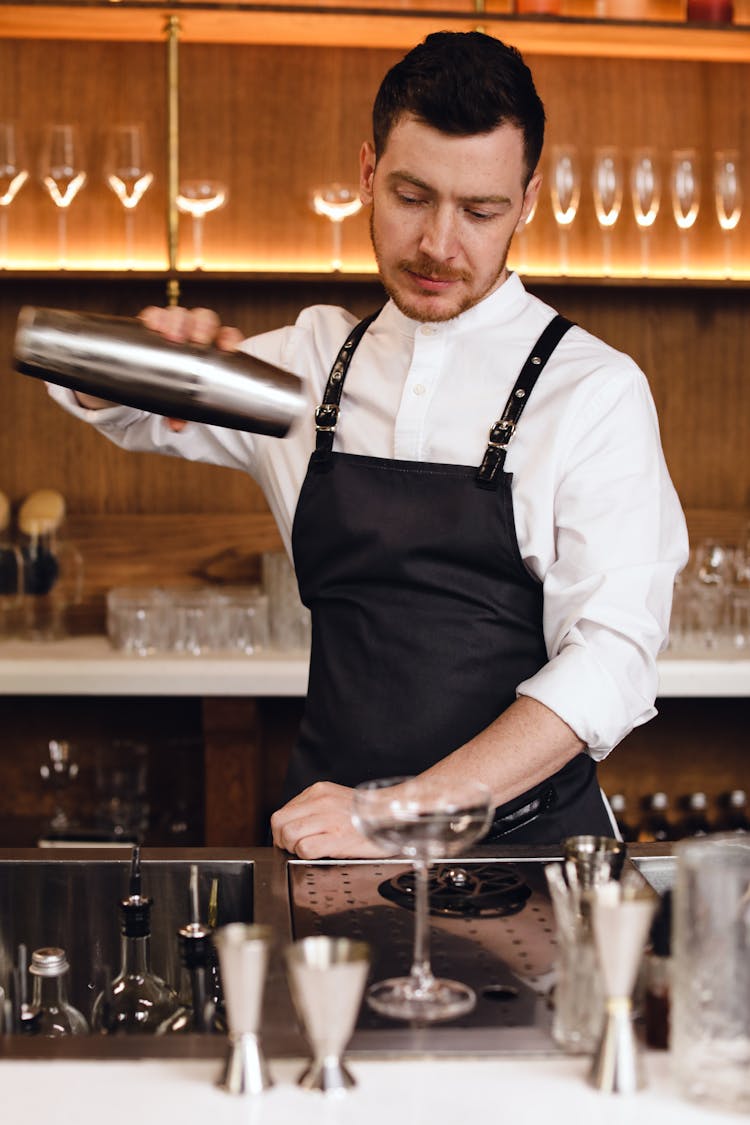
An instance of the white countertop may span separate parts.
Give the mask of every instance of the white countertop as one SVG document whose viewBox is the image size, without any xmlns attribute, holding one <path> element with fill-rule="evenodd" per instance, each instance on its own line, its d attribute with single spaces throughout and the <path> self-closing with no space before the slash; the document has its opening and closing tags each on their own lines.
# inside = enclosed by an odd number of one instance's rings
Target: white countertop
<svg viewBox="0 0 750 1125">
<path fill-rule="evenodd" d="M 196 657 L 188 655 L 125 656 L 113 650 L 105 636 L 88 636 L 52 642 L 0 641 L 0 695 L 230 696 L 305 696 L 307 686 L 308 654 L 271 652 L 258 656 L 222 655 Z M 750 697 L 750 658 L 707 659 L 688 654 L 660 659 L 660 697 Z"/>
<path fill-rule="evenodd" d="M 681 1098 L 672 1084 L 667 1053 L 649 1052 L 646 1058 L 647 1088 L 633 1095 L 602 1095 L 586 1082 L 588 1061 L 578 1058 L 533 1059 L 529 1058 L 386 1060 L 349 1062 L 349 1067 L 358 1084 L 343 1095 L 324 1095 L 295 1086 L 303 1063 L 287 1061 L 270 1064 L 275 1088 L 256 1096 L 231 1096 L 214 1085 L 222 1066 L 217 1060 L 52 1061 L 0 1061 L 0 1081 L 4 1119 L 9 1122 L 52 1123 L 61 1125 L 125 1125 L 179 1122 L 183 1125 L 454 1125 L 471 1119 L 501 1125 L 668 1125 L 724 1125 L 741 1120 L 739 1115 L 698 1106 Z"/>
</svg>

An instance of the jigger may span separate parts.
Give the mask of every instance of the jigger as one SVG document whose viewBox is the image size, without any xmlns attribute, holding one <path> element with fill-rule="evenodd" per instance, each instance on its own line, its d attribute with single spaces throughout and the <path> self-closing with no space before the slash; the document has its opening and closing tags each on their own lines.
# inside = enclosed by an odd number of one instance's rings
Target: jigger
<svg viewBox="0 0 750 1125">
<path fill-rule="evenodd" d="M 296 1009 L 313 1051 L 313 1061 L 297 1080 L 300 1086 L 329 1093 L 345 1090 L 355 1085 L 355 1080 L 344 1064 L 343 1054 L 353 1032 L 369 969 L 370 951 L 366 943 L 346 939 L 320 936 L 306 938 L 292 944 L 285 950 L 291 990 Z"/>
<path fill-rule="evenodd" d="M 218 952 L 229 1031 L 229 1048 L 224 1070 L 217 1084 L 231 1094 L 258 1094 L 273 1085 L 261 1048 L 258 1036 L 265 978 L 272 932 L 268 926 L 232 923 L 217 929 L 213 939 Z"/>
<path fill-rule="evenodd" d="M 657 896 L 649 890 L 630 891 L 616 883 L 609 883 L 594 889 L 591 905 L 593 930 L 604 985 L 606 1018 L 601 1038 L 593 1058 L 589 1079 L 600 1092 L 630 1094 L 645 1085 L 641 1055 L 634 1031 L 632 1015 L 632 993 L 657 902 Z"/>
</svg>

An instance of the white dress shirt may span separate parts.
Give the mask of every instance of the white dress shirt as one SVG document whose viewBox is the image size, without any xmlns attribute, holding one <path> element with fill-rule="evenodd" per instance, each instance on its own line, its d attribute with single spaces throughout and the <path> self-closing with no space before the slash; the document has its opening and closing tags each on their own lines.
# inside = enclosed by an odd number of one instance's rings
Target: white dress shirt
<svg viewBox="0 0 750 1125">
<path fill-rule="evenodd" d="M 664 460 L 654 405 L 645 376 L 631 359 L 576 326 L 565 335 L 539 378 L 509 446 L 505 469 L 510 473 L 518 544 L 526 566 L 544 585 L 543 626 L 549 661 L 538 673 L 518 686 L 518 693 L 535 698 L 567 722 L 599 761 L 634 727 L 653 717 L 658 680 L 655 660 L 667 636 L 674 577 L 687 560 L 688 544 L 684 518 Z M 480 465 L 491 425 L 500 417 L 519 370 L 555 310 L 528 293 L 513 273 L 504 284 L 477 305 L 446 323 L 421 324 L 405 317 L 390 301 L 359 343 L 346 380 L 334 449 L 349 453 L 426 462 Z M 246 340 L 244 350 L 303 377 L 311 409 L 284 440 L 192 423 L 180 434 L 171 433 L 162 418 L 124 406 L 89 412 L 77 405 L 71 392 L 50 385 L 51 395 L 126 449 L 161 452 L 248 471 L 260 484 L 288 548 L 296 504 L 314 442 L 314 408 L 320 403 L 331 364 L 356 318 L 341 308 L 317 305 L 303 311 L 295 324 Z"/>
</svg>

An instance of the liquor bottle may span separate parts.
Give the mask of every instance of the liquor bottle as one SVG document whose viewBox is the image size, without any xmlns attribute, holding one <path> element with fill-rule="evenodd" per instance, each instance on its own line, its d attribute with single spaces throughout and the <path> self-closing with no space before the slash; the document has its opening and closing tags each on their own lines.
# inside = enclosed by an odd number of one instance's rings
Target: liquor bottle
<svg viewBox="0 0 750 1125">
<path fill-rule="evenodd" d="M 219 998 L 212 989 L 212 964 L 213 958 L 212 928 L 202 923 L 199 918 L 198 893 L 198 865 L 191 865 L 190 880 L 191 921 L 179 929 L 177 934 L 182 968 L 183 982 L 179 994 L 185 999 L 180 1007 L 160 1025 L 156 1034 L 205 1033 L 226 1033 L 227 1026 L 223 1011 L 218 1002 Z"/>
<path fill-rule="evenodd" d="M 720 802 L 722 809 L 721 817 L 717 825 L 717 831 L 728 832 L 750 832 L 750 819 L 747 808 L 747 799 L 745 791 L 741 789 L 736 789 L 725 795 Z"/>
<path fill-rule="evenodd" d="M 29 971 L 34 977 L 32 999 L 28 1011 L 28 1032 L 33 1035 L 49 1038 L 55 1038 L 70 1035 L 86 1035 L 90 1031 L 84 1015 L 68 1002 L 66 976 L 69 966 L 64 949 L 54 947 L 46 947 L 33 951 Z"/>
<path fill-rule="evenodd" d="M 638 826 L 636 837 L 638 842 L 661 842 L 668 841 L 674 838 L 674 831 L 667 817 L 668 803 L 667 795 L 660 791 L 652 794 L 644 800 L 644 814 Z"/>
<path fill-rule="evenodd" d="M 627 820 L 627 805 L 625 796 L 621 793 L 615 793 L 609 799 L 610 806 L 622 839 L 626 842 L 630 842 L 636 840 L 636 828 Z"/>
<path fill-rule="evenodd" d="M 684 801 L 685 813 L 678 826 L 678 836 L 683 837 L 690 837 L 706 835 L 712 830 L 707 814 L 708 801 L 704 792 L 697 791 L 689 795 Z"/>
<path fill-rule="evenodd" d="M 152 1033 L 179 1008 L 179 998 L 172 988 L 153 972 L 151 965 L 150 938 L 151 934 L 150 915 L 153 900 L 141 895 L 140 847 L 136 845 L 133 849 L 129 893 L 120 903 L 121 931 L 121 969 L 111 984 L 107 984 L 95 1001 L 92 1016 L 93 1028 L 105 1034 L 126 1033 Z"/>
</svg>

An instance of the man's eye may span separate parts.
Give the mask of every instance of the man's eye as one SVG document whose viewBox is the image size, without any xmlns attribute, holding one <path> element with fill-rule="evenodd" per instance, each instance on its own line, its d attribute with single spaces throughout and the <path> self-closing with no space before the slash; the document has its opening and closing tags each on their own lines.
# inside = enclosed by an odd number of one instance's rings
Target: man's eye
<svg viewBox="0 0 750 1125">
<path fill-rule="evenodd" d="M 468 215 L 473 219 L 480 222 L 488 221 L 496 217 L 496 212 L 488 212 L 471 209 L 467 209 Z"/>
<path fill-rule="evenodd" d="M 400 202 L 407 205 L 418 205 L 424 201 L 419 197 L 402 193 L 398 193 L 397 197 Z"/>
</svg>

